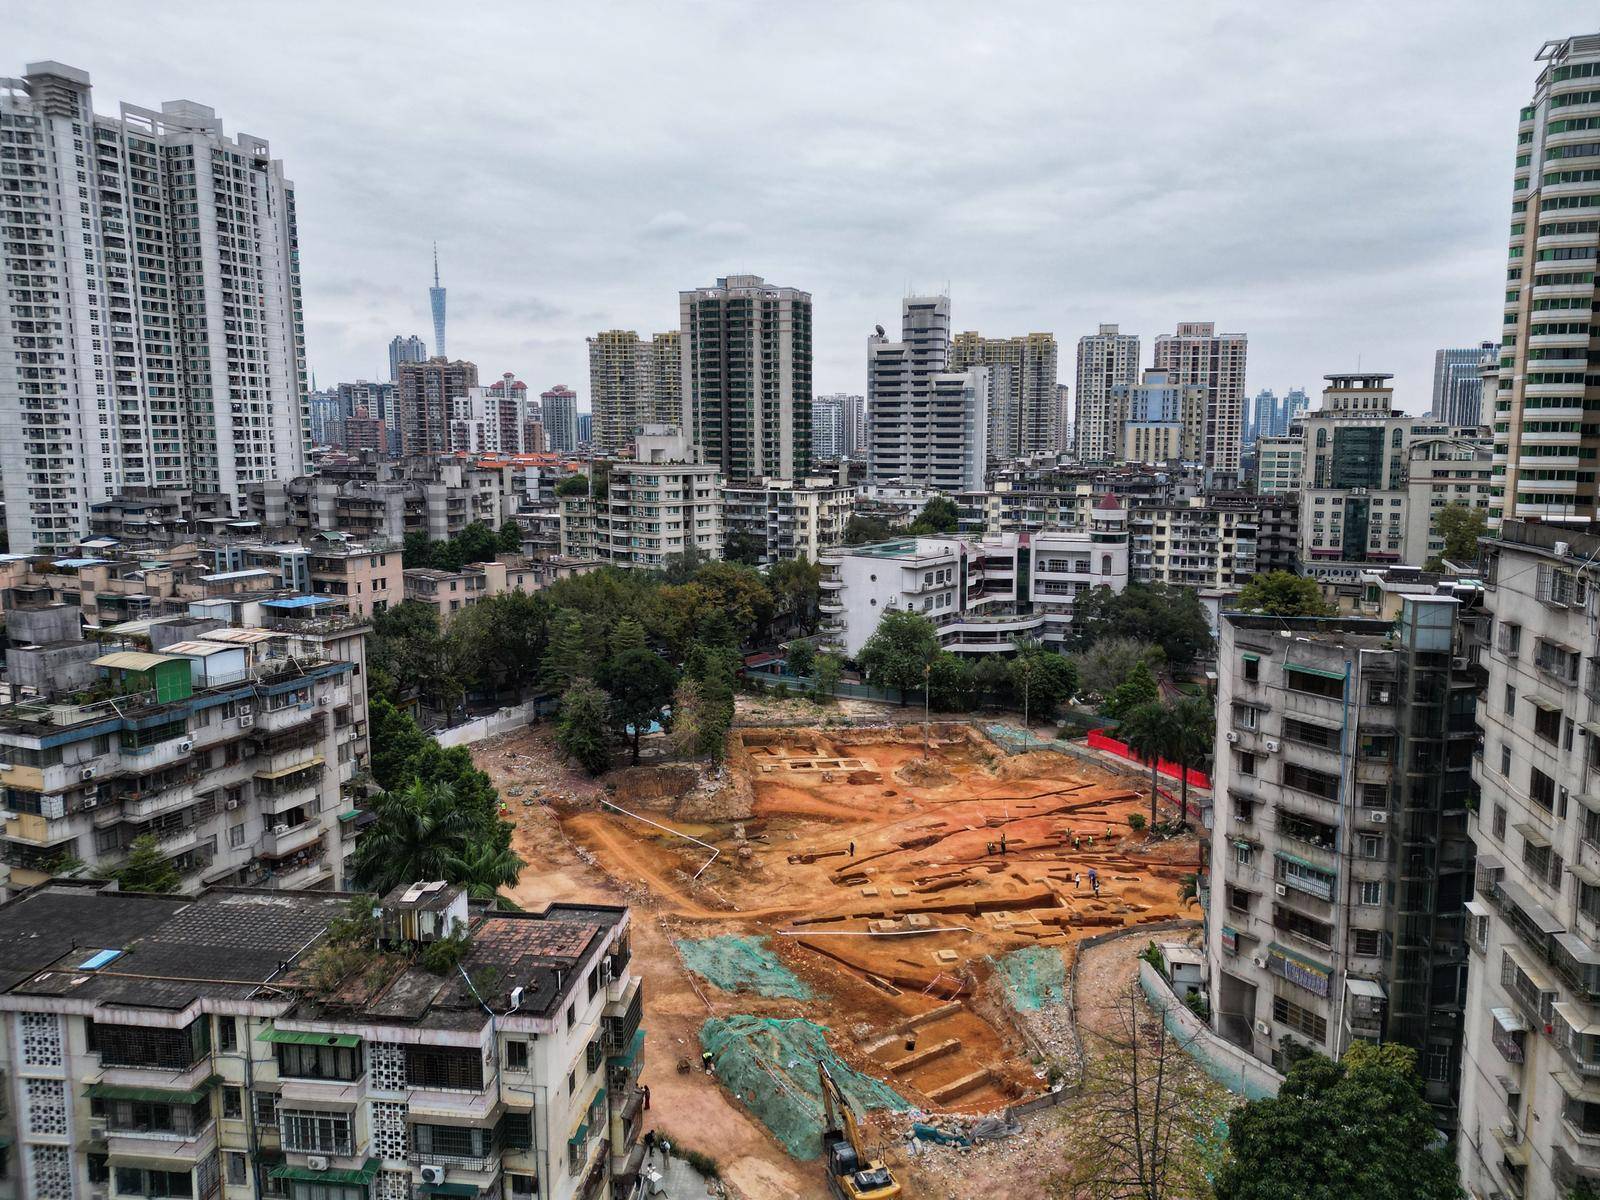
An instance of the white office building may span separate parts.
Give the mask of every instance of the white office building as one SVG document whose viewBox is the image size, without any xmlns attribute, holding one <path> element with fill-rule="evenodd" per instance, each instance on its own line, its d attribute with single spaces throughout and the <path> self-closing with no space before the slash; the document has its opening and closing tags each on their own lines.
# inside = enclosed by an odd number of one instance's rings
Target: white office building
<svg viewBox="0 0 1600 1200">
<path fill-rule="evenodd" d="M 227 135 L 212 109 L 189 101 L 168 101 L 158 111 L 123 103 L 116 118 L 94 114 L 88 73 L 53 61 L 30 64 L 23 79 L 0 79 L 0 160 L 5 163 L 0 203 L 0 421 L 10 434 L 0 446 L 8 529 L 12 551 L 64 549 L 87 533 L 89 506 L 133 487 L 182 488 L 221 493 L 236 505 L 252 483 L 302 474 L 310 438 L 294 190 L 264 138 Z"/>
</svg>

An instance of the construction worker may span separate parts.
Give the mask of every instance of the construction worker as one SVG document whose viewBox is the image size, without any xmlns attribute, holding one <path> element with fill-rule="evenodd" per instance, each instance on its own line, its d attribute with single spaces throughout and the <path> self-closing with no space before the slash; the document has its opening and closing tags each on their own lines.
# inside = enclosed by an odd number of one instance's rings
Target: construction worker
<svg viewBox="0 0 1600 1200">
<path fill-rule="evenodd" d="M 1080 890 L 1081 886 L 1081 873 L 1075 871 L 1073 878 L 1074 891 Z"/>
<path fill-rule="evenodd" d="M 1094 847 L 1094 839 L 1092 834 L 1087 836 L 1087 847 L 1090 852 L 1092 852 Z"/>
<path fill-rule="evenodd" d="M 1080 836 L 1074 831 L 1072 843 L 1074 851 L 1080 850 L 1080 845 L 1081 841 Z"/>
<path fill-rule="evenodd" d="M 1002 832 L 999 847 L 1001 856 L 1005 856 L 1007 852 L 1006 834 Z"/>
<path fill-rule="evenodd" d="M 849 857 L 853 859 L 854 858 L 856 849 L 854 841 L 849 842 Z"/>
<path fill-rule="evenodd" d="M 1089 871 L 1089 879 L 1094 896 L 1099 896 L 1099 884 L 1097 870 L 1091 867 Z"/>
</svg>

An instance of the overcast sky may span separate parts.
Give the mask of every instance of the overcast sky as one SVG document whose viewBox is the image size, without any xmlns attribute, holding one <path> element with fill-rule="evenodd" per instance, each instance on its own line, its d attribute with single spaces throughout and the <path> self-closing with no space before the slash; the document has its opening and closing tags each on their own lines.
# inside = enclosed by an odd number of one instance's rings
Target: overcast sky
<svg viewBox="0 0 1600 1200">
<path fill-rule="evenodd" d="M 0 20 L 12 75 L 28 61 L 55 58 L 91 72 L 99 111 L 183 97 L 214 106 L 229 129 L 266 137 L 297 186 L 309 362 L 320 383 L 386 374 L 386 341 L 396 333 L 432 335 L 426 299 L 435 237 L 449 294 L 449 349 L 491 377 L 511 369 L 537 390 L 565 381 L 588 403 L 585 335 L 613 326 L 648 332 L 677 327 L 676 291 L 744 271 L 811 291 L 815 305 L 816 391 L 864 391 L 866 336 L 877 322 L 894 329 L 905 292 L 949 289 L 956 327 L 996 335 L 1051 330 L 1061 342 L 1061 380 L 1072 383 L 1076 339 L 1106 321 L 1142 335 L 1145 366 L 1156 335 L 1190 319 L 1249 334 L 1249 388 L 1318 387 L 1324 373 L 1361 367 L 1394 371 L 1403 408 L 1427 408 L 1434 350 L 1498 336 L 1518 108 L 1530 97 L 1540 43 L 1600 27 L 1595 5 L 1562 0 L 1405 3 L 988 3 L 442 3 L 119 3 L 8 0 Z"/>
</svg>

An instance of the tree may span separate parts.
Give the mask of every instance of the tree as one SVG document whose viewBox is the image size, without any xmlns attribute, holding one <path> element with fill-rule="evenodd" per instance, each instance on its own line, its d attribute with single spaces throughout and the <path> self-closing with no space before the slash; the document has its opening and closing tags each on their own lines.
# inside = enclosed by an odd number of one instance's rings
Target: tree
<svg viewBox="0 0 1600 1200">
<path fill-rule="evenodd" d="M 843 543 L 848 546 L 864 545 L 887 540 L 901 531 L 887 521 L 878 517 L 856 514 L 851 516 L 847 522 L 842 535 Z"/>
<path fill-rule="evenodd" d="M 361 888 L 382 894 L 408 882 L 449 879 L 448 860 L 466 853 L 474 824 L 471 812 L 459 803 L 455 789 L 446 783 L 413 779 L 404 789 L 380 793 L 368 806 L 376 818 L 363 833 L 357 844 L 354 860 L 356 881 Z"/>
<path fill-rule="evenodd" d="M 816 650 L 812 643 L 803 639 L 792 642 L 788 645 L 786 656 L 786 665 L 792 674 L 802 677 L 809 677 L 814 669 L 816 658 Z"/>
<path fill-rule="evenodd" d="M 450 881 L 465 886 L 472 900 L 498 901 L 501 888 L 516 885 L 524 862 L 508 847 L 491 838 L 470 838 L 462 850 L 446 857 L 444 877 Z"/>
<path fill-rule="evenodd" d="M 1319 587 L 1314 580 L 1281 570 L 1255 575 L 1241 590 L 1238 599 L 1239 608 L 1244 611 L 1257 612 L 1272 616 L 1289 617 L 1322 616 L 1331 615 L 1333 610 L 1324 601 Z"/>
<path fill-rule="evenodd" d="M 556 483 L 553 490 L 556 497 L 588 496 L 590 481 L 588 474 L 579 472 L 567 476 Z"/>
<path fill-rule="evenodd" d="M 1157 821 L 1157 780 L 1159 761 L 1172 758 L 1176 743 L 1175 723 L 1171 709 L 1162 702 L 1152 700 L 1134 709 L 1119 723 L 1116 731 L 1119 738 L 1123 741 L 1150 766 L 1151 776 L 1150 825 L 1153 829 Z"/>
<path fill-rule="evenodd" d="M 154 835 L 144 834 L 134 839 L 124 862 L 110 873 L 122 891 L 132 892 L 166 894 L 177 892 L 182 885 L 182 879 L 178 871 L 161 851 Z"/>
<path fill-rule="evenodd" d="M 415 530 L 404 534 L 402 554 L 402 564 L 404 568 L 427 568 L 433 565 L 433 544 L 425 531 Z"/>
<path fill-rule="evenodd" d="M 454 643 L 454 658 L 479 690 L 501 692 L 510 687 L 520 700 L 526 688 L 536 682 L 547 646 L 549 629 L 549 601 L 542 594 L 530 595 L 519 590 L 487 598 L 457 613 L 444 635 Z"/>
<path fill-rule="evenodd" d="M 1461 564 L 1477 563 L 1479 556 L 1479 540 L 1486 532 L 1486 510 L 1461 504 L 1451 504 L 1440 508 L 1434 513 L 1433 530 L 1444 542 L 1442 558 Z"/>
<path fill-rule="evenodd" d="M 1105 698 L 1140 666 L 1159 667 L 1164 657 L 1160 649 L 1149 641 L 1124 637 L 1112 637 L 1096 643 L 1073 657 L 1072 661 L 1077 669 L 1081 693 L 1101 699 Z"/>
<path fill-rule="evenodd" d="M 523 546 L 523 531 L 520 525 L 513 519 L 507 519 L 501 526 L 497 533 L 498 549 L 501 554 L 520 554 Z"/>
<path fill-rule="evenodd" d="M 1025 715 L 1030 718 L 1037 713 L 1052 714 L 1058 705 L 1072 696 L 1077 689 L 1077 676 L 1073 664 L 1060 654 L 1044 649 L 1034 642 L 1025 639 L 1019 641 L 1016 655 L 1009 664 L 1009 673 L 1014 690 L 1022 697 Z"/>
<path fill-rule="evenodd" d="M 1151 641 L 1161 649 L 1166 661 L 1176 667 L 1185 667 L 1212 649 L 1211 629 L 1194 589 L 1178 585 L 1154 584 L 1132 584 L 1119 594 L 1106 587 L 1095 588 L 1075 598 L 1068 648 L 1082 651 L 1105 639 L 1116 637 Z"/>
<path fill-rule="evenodd" d="M 877 628 L 864 645 L 859 657 L 859 663 L 868 681 L 878 687 L 899 689 L 902 706 L 907 702 L 909 690 L 923 686 L 925 669 L 940 651 L 935 626 L 924 616 L 904 610 L 892 609 L 883 614 Z"/>
<path fill-rule="evenodd" d="M 560 749 L 592 775 L 598 775 L 610 766 L 610 755 L 607 732 L 607 697 L 598 686 L 586 679 L 578 679 L 570 684 L 562 695 L 556 726 L 556 742 Z"/>
<path fill-rule="evenodd" d="M 576 680 L 592 675 L 593 653 L 577 614 L 567 610 L 561 610 L 551 619 L 551 633 L 541 664 L 543 679 L 548 686 L 564 691 Z"/>
<path fill-rule="evenodd" d="M 1132 672 L 1105 697 L 1101 709 L 1104 715 L 1120 721 L 1135 709 L 1160 698 L 1160 688 L 1155 676 L 1149 665 L 1142 662 L 1135 666 Z"/>
<path fill-rule="evenodd" d="M 812 675 L 814 693 L 820 698 L 831 697 L 837 691 L 842 672 L 842 664 L 839 656 L 829 653 L 818 654 Z"/>
<path fill-rule="evenodd" d="M 976 692 L 972 665 L 965 657 L 946 651 L 940 651 L 929 664 L 928 673 L 929 704 L 931 708 L 943 711 L 966 711 L 974 702 Z"/>
<path fill-rule="evenodd" d="M 1188 770 L 1205 761 L 1213 746 L 1216 736 L 1215 711 L 1211 703 L 1198 697 L 1185 697 L 1172 706 L 1173 734 L 1173 758 L 1181 768 L 1181 781 L 1180 822 L 1187 824 Z"/>
<path fill-rule="evenodd" d="M 641 624 L 631 616 L 623 616 L 612 629 L 609 641 L 610 654 L 614 657 L 634 650 L 643 651 L 648 649 L 644 630 Z"/>
<path fill-rule="evenodd" d="M 680 680 L 673 694 L 671 720 L 668 730 L 668 741 L 679 756 L 690 757 L 700 754 L 704 734 L 706 714 L 702 689 L 698 680 L 686 677 Z"/>
<path fill-rule="evenodd" d="M 723 611 L 743 634 L 747 635 L 771 619 L 774 609 L 773 597 L 759 572 L 753 568 L 733 563 L 712 561 L 699 568 L 694 575 L 694 582 L 705 590 L 713 606 Z"/>
<path fill-rule="evenodd" d="M 921 535 L 952 533 L 959 528 L 959 513 L 953 501 L 944 496 L 935 496 L 926 503 L 918 516 L 910 526 L 908 532 Z"/>
<path fill-rule="evenodd" d="M 613 727 L 630 745 L 632 764 L 639 764 L 641 738 L 649 727 L 661 719 L 666 705 L 670 702 L 676 682 L 676 673 L 671 665 L 647 649 L 629 648 L 609 659 L 602 668 L 599 681 L 610 699 L 610 716 Z"/>
<path fill-rule="evenodd" d="M 371 749 L 371 774 L 379 788 L 386 791 L 402 788 L 414 774 L 414 762 L 430 740 L 411 717 L 380 694 L 372 694 L 369 705 L 369 742 Z"/>
<path fill-rule="evenodd" d="M 1250 1102 L 1230 1118 L 1226 1153 L 1215 1179 L 1216 1200 L 1456 1200 L 1463 1195 L 1453 1160 L 1439 1143 L 1431 1109 L 1423 1094 L 1414 1050 L 1398 1043 L 1373 1044 L 1356 1040 L 1337 1063 L 1317 1053 L 1294 1062 L 1277 1097 Z"/>
<path fill-rule="evenodd" d="M 1218 1152 L 1216 1130 L 1227 1109 L 1162 1020 L 1150 1018 L 1136 984 L 1115 998 L 1109 1028 L 1095 1035 L 1081 1100 L 1075 1107 L 1080 1128 L 1059 1194 L 1096 1200 L 1188 1200 L 1210 1196 L 1208 1177 Z"/>
<path fill-rule="evenodd" d="M 983 655 L 974 667 L 973 683 L 978 702 L 982 704 L 1000 704 L 1009 693 L 1012 685 L 1012 678 L 1008 662 L 996 655 Z"/>
<path fill-rule="evenodd" d="M 783 559 L 773 563 L 767 572 L 766 582 L 772 596 L 777 615 L 788 618 L 803 631 L 809 633 L 815 630 L 819 616 L 821 569 L 819 565 L 800 555 L 793 559 Z"/>
<path fill-rule="evenodd" d="M 723 558 L 728 561 L 750 566 L 758 566 L 766 555 L 766 539 L 745 529 L 730 527 L 724 538 Z"/>
</svg>

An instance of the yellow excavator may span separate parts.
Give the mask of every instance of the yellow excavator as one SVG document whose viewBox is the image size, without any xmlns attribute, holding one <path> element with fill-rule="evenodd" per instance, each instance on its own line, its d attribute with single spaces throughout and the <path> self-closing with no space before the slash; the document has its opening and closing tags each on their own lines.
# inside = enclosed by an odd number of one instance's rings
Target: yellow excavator
<svg viewBox="0 0 1600 1200">
<path fill-rule="evenodd" d="M 834 1079 L 826 1063 L 819 1059 L 818 1068 L 826 1119 L 822 1135 L 822 1147 L 831 1190 L 837 1200 L 890 1200 L 901 1195 L 901 1186 L 890 1169 L 880 1160 L 869 1160 L 861 1139 L 857 1119 L 852 1106 Z"/>
</svg>

